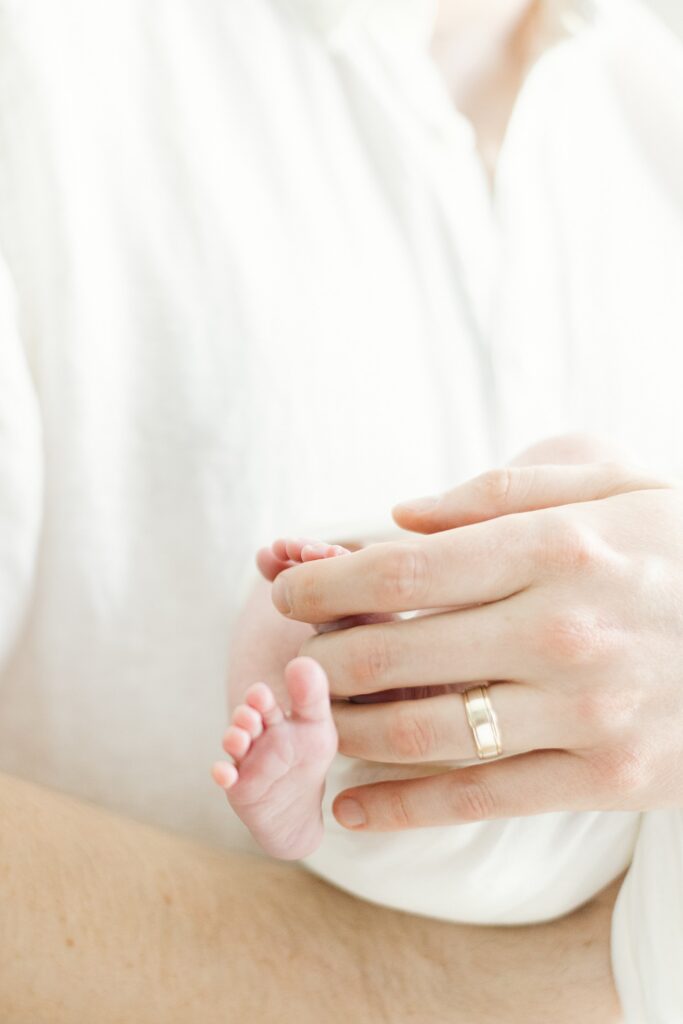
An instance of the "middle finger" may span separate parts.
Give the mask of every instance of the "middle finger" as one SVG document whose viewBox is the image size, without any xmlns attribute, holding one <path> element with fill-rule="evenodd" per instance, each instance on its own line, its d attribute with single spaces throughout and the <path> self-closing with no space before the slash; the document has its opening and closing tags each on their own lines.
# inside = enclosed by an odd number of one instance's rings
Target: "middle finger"
<svg viewBox="0 0 683 1024">
<path fill-rule="evenodd" d="M 410 686 L 439 685 L 470 682 L 479 679 L 529 679 L 529 665 L 521 642 L 523 620 L 519 597 L 476 608 L 445 612 L 398 621 L 357 627 L 313 637 L 304 646 L 302 652 L 318 661 L 329 675 L 331 693 L 336 697 L 347 697 Z"/>
</svg>

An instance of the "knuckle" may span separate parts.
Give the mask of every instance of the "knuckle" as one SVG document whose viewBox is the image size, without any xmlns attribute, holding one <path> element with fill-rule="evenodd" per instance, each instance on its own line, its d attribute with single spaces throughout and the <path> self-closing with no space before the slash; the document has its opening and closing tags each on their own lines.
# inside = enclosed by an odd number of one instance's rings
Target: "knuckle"
<svg viewBox="0 0 683 1024">
<path fill-rule="evenodd" d="M 545 515 L 547 527 L 541 539 L 543 546 L 543 560 L 551 571 L 563 573 L 586 572 L 602 564 L 605 555 L 604 546 L 595 533 L 586 526 L 568 518 L 564 514 L 553 511 Z"/>
<path fill-rule="evenodd" d="M 387 636 L 386 631 L 379 626 L 373 626 L 359 630 L 358 638 L 352 639 L 349 668 L 349 674 L 355 682 L 370 689 L 384 680 L 390 671 L 391 663 L 390 647 Z"/>
<path fill-rule="evenodd" d="M 389 793 L 387 808 L 390 825 L 402 829 L 406 829 L 411 827 L 412 821 L 406 802 L 404 798 L 401 785 L 399 785 Z"/>
<path fill-rule="evenodd" d="M 454 813 L 457 820 L 464 822 L 473 822 L 485 820 L 496 816 L 496 800 L 481 773 L 475 769 L 467 773 L 463 770 L 455 773 L 451 787 L 450 798 L 451 809 Z"/>
<path fill-rule="evenodd" d="M 626 743 L 595 754 L 592 762 L 598 787 L 602 790 L 618 797 L 626 797 L 638 793 L 644 786 L 647 774 L 644 753 L 635 743 Z"/>
<path fill-rule="evenodd" d="M 541 621 L 538 638 L 539 653 L 545 657 L 549 656 L 553 661 L 573 665 L 593 664 L 607 660 L 615 655 L 621 644 L 620 633 L 612 624 L 591 609 L 573 608 L 563 612 L 554 612 Z"/>
<path fill-rule="evenodd" d="M 401 610 L 421 601 L 427 595 L 429 587 L 429 563 L 427 553 L 423 547 L 418 544 L 398 544 L 393 546 L 386 568 L 380 573 L 378 582 L 381 590 L 380 596 L 383 605 L 388 604 Z"/>
<path fill-rule="evenodd" d="M 575 711 L 578 722 L 584 734 L 593 736 L 598 735 L 604 737 L 623 735 L 625 730 L 631 722 L 632 714 L 621 694 L 597 684 L 577 697 Z"/>
<path fill-rule="evenodd" d="M 512 467 L 500 467 L 486 472 L 480 475 L 475 482 L 477 487 L 486 506 L 496 509 L 506 508 L 513 492 L 515 478 L 517 474 Z"/>
<path fill-rule="evenodd" d="M 412 701 L 403 705 L 398 705 L 390 728 L 389 743 L 389 748 L 393 756 L 400 762 L 418 762 L 427 759 L 435 749 L 435 739 L 434 730 L 427 721 L 420 716 L 417 710 L 409 705 L 421 703 Z"/>
</svg>

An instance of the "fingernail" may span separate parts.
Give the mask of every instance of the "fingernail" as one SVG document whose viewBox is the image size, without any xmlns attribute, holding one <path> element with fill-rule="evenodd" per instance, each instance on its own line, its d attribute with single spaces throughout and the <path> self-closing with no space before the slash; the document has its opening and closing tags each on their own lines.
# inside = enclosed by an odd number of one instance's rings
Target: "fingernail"
<svg viewBox="0 0 683 1024">
<path fill-rule="evenodd" d="M 396 508 L 414 513 L 421 514 L 431 511 L 436 507 L 440 500 L 440 496 L 429 496 L 422 498 L 400 503 Z"/>
<path fill-rule="evenodd" d="M 273 585 L 272 595 L 272 599 L 275 605 L 282 614 L 287 616 L 291 614 L 292 609 L 288 583 L 287 583 L 284 572 L 275 581 Z"/>
<path fill-rule="evenodd" d="M 349 798 L 344 798 L 336 804 L 334 811 L 336 817 L 340 824 L 347 828 L 357 828 L 366 824 L 366 817 L 362 808 L 358 802 Z"/>
</svg>

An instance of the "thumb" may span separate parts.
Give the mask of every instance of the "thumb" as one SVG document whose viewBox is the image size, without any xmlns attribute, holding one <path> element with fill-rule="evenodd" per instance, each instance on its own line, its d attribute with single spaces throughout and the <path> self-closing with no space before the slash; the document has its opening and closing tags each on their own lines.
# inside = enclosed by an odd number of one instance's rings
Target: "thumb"
<svg viewBox="0 0 683 1024">
<path fill-rule="evenodd" d="M 668 488 L 676 485 L 673 481 L 655 477 L 642 469 L 615 462 L 598 462 L 582 465 L 508 466 L 490 471 L 460 485 L 440 496 L 401 503 L 392 510 L 395 521 L 403 529 L 425 534 L 430 534 L 511 514 L 598 500 L 633 491 Z"/>
</svg>

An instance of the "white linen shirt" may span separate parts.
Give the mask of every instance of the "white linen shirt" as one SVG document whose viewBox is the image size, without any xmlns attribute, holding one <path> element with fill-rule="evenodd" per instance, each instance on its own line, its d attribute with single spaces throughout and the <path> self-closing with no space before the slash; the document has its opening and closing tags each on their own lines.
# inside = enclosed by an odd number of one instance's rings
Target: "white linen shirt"
<svg viewBox="0 0 683 1024">
<path fill-rule="evenodd" d="M 683 316 L 683 146 L 679 107 L 683 74 L 681 45 L 633 1 L 600 0 L 593 24 L 541 60 L 523 90 L 509 130 L 492 202 L 468 124 L 454 110 L 424 46 L 433 11 L 419 0 L 347 4 L 339 0 L 0 0 L 0 767 L 172 828 L 219 840 L 226 837 L 225 805 L 206 773 L 224 723 L 224 684 L 230 627 L 252 572 L 253 550 L 276 533 L 350 531 L 388 523 L 388 509 L 397 499 L 444 488 L 561 429 L 607 432 L 654 469 L 681 472 L 683 435 L 679 401 Z M 683 997 L 663 936 L 681 934 L 680 815 L 644 816 L 636 858 L 615 913 L 615 970 L 630 1022 L 673 1021 Z M 654 880 L 658 832 L 670 836 L 672 900 L 640 906 Z M 656 952 L 644 975 L 646 941 Z"/>
</svg>

